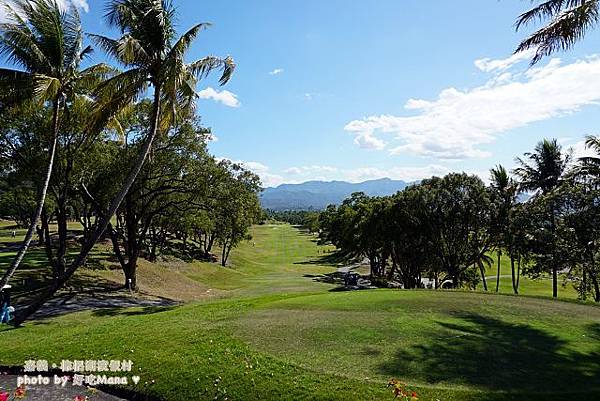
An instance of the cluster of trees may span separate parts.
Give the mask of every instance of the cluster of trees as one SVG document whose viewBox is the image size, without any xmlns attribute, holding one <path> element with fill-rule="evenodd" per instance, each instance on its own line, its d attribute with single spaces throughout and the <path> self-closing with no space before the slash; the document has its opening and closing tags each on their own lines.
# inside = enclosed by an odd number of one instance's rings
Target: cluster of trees
<svg viewBox="0 0 600 401">
<path fill-rule="evenodd" d="M 135 289 L 137 260 L 142 255 L 153 261 L 162 251 L 175 252 L 186 257 L 209 259 L 214 245 L 219 245 L 222 251 L 221 264 L 226 265 L 230 250 L 248 235 L 248 228 L 261 213 L 257 196 L 261 183 L 256 175 L 226 160 L 218 161 L 207 152 L 206 143 L 211 133 L 192 118 L 186 118 L 169 128 L 155 141 L 151 157 L 145 164 L 115 214 L 114 222 L 109 222 L 107 233 L 111 240 L 115 254 L 125 273 L 125 283 L 128 288 Z M 97 220 L 126 178 L 128 168 L 138 154 L 142 139 L 147 135 L 151 104 L 143 101 L 133 105 L 121 121 L 122 135 L 115 137 L 110 134 L 87 143 L 85 131 L 76 131 L 59 143 L 47 199 L 43 207 L 39 223 L 36 228 L 39 244 L 43 246 L 55 277 L 60 277 L 66 269 L 68 249 L 74 240 L 73 232 L 67 228 L 70 221 L 78 221 L 84 229 L 81 240 L 86 241 L 93 233 Z M 42 159 L 40 155 L 28 153 L 27 148 L 42 152 L 39 144 L 28 144 L 26 136 L 32 135 L 31 126 L 34 121 L 43 122 L 48 111 L 42 108 L 6 117 L 0 129 L 0 139 L 10 137 L 12 146 L 1 156 L 7 167 L 0 175 L 0 215 L 10 217 L 23 226 L 28 226 L 35 212 L 36 191 L 33 185 L 40 180 L 35 174 L 35 164 Z M 57 229 L 56 235 L 52 235 L 50 228 L 55 222 Z M 74 127 L 62 122 L 65 129 Z"/>
<path fill-rule="evenodd" d="M 406 288 L 420 288 L 425 278 L 432 280 L 436 288 L 449 281 L 456 288 L 463 286 L 474 288 L 480 281 L 488 291 L 485 272 L 493 262 L 491 254 L 496 251 L 498 264 L 496 290 L 500 279 L 500 256 L 506 253 L 511 263 L 513 290 L 519 292 L 519 279 L 523 273 L 535 276 L 547 274 L 552 277 L 554 298 L 558 293 L 559 274 L 574 282 L 582 299 L 589 297 L 600 303 L 599 275 L 600 216 L 600 138 L 588 137 L 587 143 L 599 156 L 583 158 L 574 163 L 570 153 L 563 150 L 556 140 L 545 140 L 539 143 L 533 152 L 517 159 L 518 166 L 514 171 L 514 179 L 502 165 L 491 170 L 491 184 L 487 187 L 480 178 L 462 173 L 428 179 L 390 197 L 369 197 L 361 193 L 354 194 L 339 206 L 330 206 L 318 217 L 322 241 L 332 243 L 348 258 L 368 258 L 372 279 L 377 282 L 398 281 Z M 519 202 L 520 194 L 530 197 L 527 201 Z"/>
<path fill-rule="evenodd" d="M 218 161 L 207 153 L 206 144 L 210 132 L 201 126 L 195 116 L 196 84 L 217 69 L 220 73 L 220 84 L 227 84 L 236 66 L 231 58 L 210 56 L 192 62 L 186 61 L 186 54 L 197 35 L 210 24 L 197 24 L 180 37 L 176 37 L 176 11 L 170 1 L 130 0 L 110 0 L 107 5 L 106 22 L 123 36 L 115 39 L 99 35 L 88 35 L 93 43 L 117 62 L 116 66 L 98 64 L 82 68 L 94 49 L 84 44 L 84 33 L 76 8 L 62 9 L 56 0 L 12 0 L 1 2 L 6 11 L 6 22 L 0 25 L 0 54 L 16 68 L 0 68 L 0 205 L 2 212 L 28 228 L 25 239 L 12 263 L 2 274 L 0 289 L 6 284 L 18 268 L 35 235 L 45 250 L 52 269 L 52 277 L 35 301 L 17 311 L 15 323 L 20 324 L 47 301 L 85 263 L 94 245 L 102 238 L 110 238 L 115 253 L 125 273 L 127 287 L 134 288 L 136 262 L 141 255 L 153 258 L 168 246 L 190 256 L 209 256 L 214 245 L 220 246 L 224 265 L 232 248 L 248 236 L 248 228 L 260 213 L 258 198 L 260 183 L 257 176 L 228 161 Z M 84 234 L 76 239 L 68 228 L 70 220 L 80 221 Z M 51 221 L 56 223 L 58 233 L 54 236 L 49 229 Z"/>
<path fill-rule="evenodd" d="M 268 209 L 264 211 L 267 219 L 273 220 L 307 228 L 310 232 L 314 232 L 318 231 L 318 224 L 319 212 L 311 210 L 291 210 L 277 211 Z"/>
</svg>

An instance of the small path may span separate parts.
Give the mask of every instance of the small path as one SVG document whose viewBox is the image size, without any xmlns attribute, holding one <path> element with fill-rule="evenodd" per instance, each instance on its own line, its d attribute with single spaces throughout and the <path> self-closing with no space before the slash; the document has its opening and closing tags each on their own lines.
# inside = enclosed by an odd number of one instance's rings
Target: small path
<svg viewBox="0 0 600 401">
<path fill-rule="evenodd" d="M 22 401 L 74 401 L 76 396 L 87 396 L 89 401 L 127 401 L 125 400 L 105 393 L 98 390 L 90 391 L 85 387 L 73 386 L 70 382 L 64 387 L 53 385 L 26 386 L 26 395 Z M 13 375 L 0 375 L 0 392 L 12 392 L 17 386 L 17 376 Z"/>
<path fill-rule="evenodd" d="M 490 276 L 485 276 L 486 280 L 493 280 L 497 278 L 498 276 L 496 275 L 492 275 Z M 501 275 L 499 276 L 501 279 L 504 278 L 512 278 L 512 275 Z"/>
</svg>

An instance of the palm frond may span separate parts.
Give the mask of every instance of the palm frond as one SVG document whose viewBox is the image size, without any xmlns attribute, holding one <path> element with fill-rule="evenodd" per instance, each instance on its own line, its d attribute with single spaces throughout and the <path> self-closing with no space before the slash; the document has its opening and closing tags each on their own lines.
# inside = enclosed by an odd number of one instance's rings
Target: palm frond
<svg viewBox="0 0 600 401">
<path fill-rule="evenodd" d="M 571 8 L 579 6 L 587 0 L 549 0 L 544 2 L 520 15 L 515 23 L 516 29 L 518 30 L 523 27 L 528 25 L 533 22 L 539 22 L 544 20 L 553 18 L 566 8 Z"/>
<path fill-rule="evenodd" d="M 111 57 L 120 62 L 124 63 L 121 58 L 121 55 L 119 51 L 119 41 L 115 40 L 102 35 L 92 34 L 88 34 L 88 37 L 98 46 Z"/>
<path fill-rule="evenodd" d="M 515 51 L 515 53 L 530 49 L 537 49 L 531 63 L 534 64 L 538 62 L 543 58 L 561 50 L 566 50 L 572 48 L 575 43 L 582 39 L 591 28 L 597 25 L 600 19 L 599 6 L 598 0 L 573 0 L 564 2 L 574 6 L 562 11 L 558 11 L 553 14 L 548 12 L 552 17 L 552 21 L 545 26 L 538 30 L 521 42 Z M 523 17 L 522 22 L 517 24 L 518 27 L 522 26 L 525 22 L 530 20 L 534 17 L 527 18 Z"/>
<path fill-rule="evenodd" d="M 219 83 L 224 86 L 230 79 L 234 71 L 236 66 L 232 58 L 229 56 L 225 58 L 221 58 L 212 56 L 208 56 L 196 61 L 189 66 L 192 73 L 200 80 L 206 77 L 212 70 L 220 70 L 222 74 Z"/>
<path fill-rule="evenodd" d="M 42 103 L 46 101 L 56 99 L 60 94 L 61 87 L 61 83 L 58 78 L 41 74 L 33 74 L 33 91 L 34 99 L 32 100 Z"/>
<path fill-rule="evenodd" d="M 209 23 L 199 23 L 193 27 L 180 37 L 180 39 L 173 46 L 166 59 L 182 59 L 189 48 L 198 35 L 201 30 L 209 28 L 213 24 Z"/>
</svg>

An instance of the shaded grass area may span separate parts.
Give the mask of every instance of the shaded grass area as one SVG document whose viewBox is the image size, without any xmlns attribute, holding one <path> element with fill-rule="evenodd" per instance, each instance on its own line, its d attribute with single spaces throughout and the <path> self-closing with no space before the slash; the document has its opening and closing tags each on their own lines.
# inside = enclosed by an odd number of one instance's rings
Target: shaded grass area
<svg viewBox="0 0 600 401">
<path fill-rule="evenodd" d="M 32 324 L 18 330 L 0 329 L 0 341 L 3 345 L 2 364 L 20 365 L 29 358 L 45 358 L 57 364 L 63 359 L 130 359 L 134 361 L 134 371 L 143 378 L 135 390 L 167 400 L 213 399 L 218 393 L 227 394 L 228 400 L 393 400 L 385 388 L 386 379 L 397 377 L 407 381 L 426 400 L 535 400 L 560 399 L 595 400 L 600 394 L 600 309 L 582 305 L 525 298 L 446 292 L 435 293 L 382 290 L 373 292 L 333 293 L 298 296 L 269 295 L 247 300 L 231 299 L 170 308 L 125 309 L 79 313 Z"/>
<path fill-rule="evenodd" d="M 237 334 L 258 349 L 310 370 L 369 380 L 396 377 L 408 383 L 445 391 L 447 397 L 452 397 L 452 390 L 483 391 L 510 398 L 510 393 L 527 395 L 526 399 L 542 399 L 551 395 L 580 392 L 575 399 L 595 399 L 600 393 L 600 308 L 531 298 L 454 292 L 404 291 L 379 290 L 341 294 L 336 293 L 283 300 L 264 305 L 239 319 L 235 327 Z"/>
<path fill-rule="evenodd" d="M 164 261 L 157 264 L 141 262 L 140 283 L 150 292 L 171 298 L 203 300 L 186 306 L 99 309 L 31 323 L 18 330 L 0 329 L 0 365 L 22 365 L 26 359 L 48 359 L 52 364 L 64 359 L 131 359 L 142 380 L 134 390 L 170 401 L 214 399 L 249 400 L 393 400 L 385 385 L 390 377 L 403 379 L 419 392 L 422 400 L 538 400 L 557 399 L 600 400 L 600 307 L 532 298 L 460 292 L 383 290 L 342 293 L 328 292 L 332 287 L 311 278 L 333 271 L 339 263 L 332 256 L 330 248 L 318 246 L 312 235 L 287 225 L 266 225 L 253 228 L 253 239 L 233 251 L 231 266 L 223 268 L 218 265 L 201 262 Z M 90 280 L 101 278 L 109 282 L 120 282 L 118 270 L 83 270 Z M 42 271 L 44 263 L 27 267 Z"/>
<path fill-rule="evenodd" d="M 134 361 L 134 370 L 142 379 L 136 390 L 168 400 L 192 400 L 213 399 L 221 393 L 221 400 L 226 396 L 231 400 L 267 400 L 320 399 L 341 400 L 354 399 L 375 400 L 388 398 L 383 386 L 350 379 L 341 379 L 333 375 L 320 375 L 255 351 L 241 340 L 235 338 L 225 323 L 268 299 L 257 301 L 226 301 L 169 309 L 139 310 L 115 310 L 114 314 L 86 312 L 54 319 L 50 324 L 38 323 L 19 330 L 0 331 L 0 340 L 3 346 L 2 364 L 21 364 L 27 358 L 46 358 L 57 363 L 66 358 L 79 359 L 130 359 Z"/>
</svg>

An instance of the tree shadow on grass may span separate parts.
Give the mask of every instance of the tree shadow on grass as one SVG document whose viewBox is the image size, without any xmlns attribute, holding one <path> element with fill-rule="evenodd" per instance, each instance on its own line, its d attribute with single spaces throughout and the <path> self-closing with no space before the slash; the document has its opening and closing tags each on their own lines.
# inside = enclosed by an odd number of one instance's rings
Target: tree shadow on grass
<svg viewBox="0 0 600 401">
<path fill-rule="evenodd" d="M 331 252 L 329 253 L 325 253 L 315 258 L 305 261 L 296 262 L 293 264 L 300 265 L 321 265 L 338 267 L 344 264 L 349 262 L 348 257 L 338 252 Z"/>
<path fill-rule="evenodd" d="M 171 306 L 148 306 L 138 309 L 117 308 L 103 309 L 94 310 L 93 315 L 99 317 L 103 317 L 110 316 L 108 317 L 121 316 L 129 316 L 148 315 L 160 313 L 170 311 L 176 308 L 176 304 Z"/>
<path fill-rule="evenodd" d="M 473 386 L 483 390 L 538 394 L 545 393 L 593 393 L 596 397 L 600 392 L 600 342 L 596 349 L 587 353 L 567 348 L 565 340 L 541 330 L 525 324 L 513 324 L 489 317 L 470 313 L 468 314 L 452 315 L 462 321 L 457 323 L 437 322 L 441 329 L 436 333 L 442 333 L 446 335 L 430 342 L 399 351 L 394 359 L 380 366 L 381 373 L 390 376 L 411 377 L 432 385 L 440 384 Z M 589 336 L 600 337 L 600 323 L 588 327 Z"/>
</svg>

